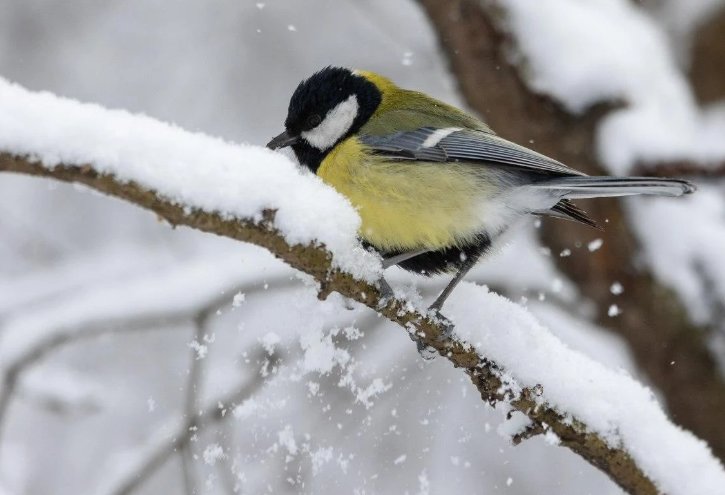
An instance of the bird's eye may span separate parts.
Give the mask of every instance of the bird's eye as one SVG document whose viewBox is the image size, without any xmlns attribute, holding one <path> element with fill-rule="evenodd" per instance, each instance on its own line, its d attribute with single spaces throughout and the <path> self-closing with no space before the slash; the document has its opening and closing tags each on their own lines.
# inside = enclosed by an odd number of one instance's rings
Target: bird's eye
<svg viewBox="0 0 725 495">
<path fill-rule="evenodd" d="M 322 120 L 319 114 L 312 114 L 307 120 L 307 124 L 309 128 L 313 128 L 320 124 Z"/>
</svg>

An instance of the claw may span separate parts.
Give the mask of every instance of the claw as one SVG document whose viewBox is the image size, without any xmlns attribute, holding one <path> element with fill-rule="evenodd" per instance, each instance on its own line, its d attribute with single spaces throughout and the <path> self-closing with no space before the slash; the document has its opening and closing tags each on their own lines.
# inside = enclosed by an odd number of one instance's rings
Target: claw
<svg viewBox="0 0 725 495">
<path fill-rule="evenodd" d="M 395 298 L 393 290 L 384 278 L 381 277 L 378 282 L 380 294 L 380 297 L 377 304 L 377 309 L 381 309 L 385 307 L 389 302 Z"/>
<path fill-rule="evenodd" d="M 425 345 L 422 341 L 415 338 L 416 337 L 410 336 L 415 341 L 419 355 L 426 361 L 432 361 L 436 357 L 438 353 L 436 349 L 430 346 Z"/>
<path fill-rule="evenodd" d="M 437 323 L 442 327 L 442 331 L 437 340 L 442 341 L 449 340 L 453 335 L 454 324 L 446 317 L 440 313 L 440 309 L 434 306 L 436 305 L 431 305 L 428 309 L 428 316 L 430 317 Z"/>
</svg>

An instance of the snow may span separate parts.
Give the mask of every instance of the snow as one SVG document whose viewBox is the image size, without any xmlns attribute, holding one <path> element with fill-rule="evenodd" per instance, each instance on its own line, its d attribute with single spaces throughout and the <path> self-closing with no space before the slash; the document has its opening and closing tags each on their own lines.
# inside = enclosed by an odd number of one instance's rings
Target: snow
<svg viewBox="0 0 725 495">
<path fill-rule="evenodd" d="M 192 134 L 148 118 L 30 92 L 0 80 L 0 149 L 32 154 L 49 167 L 62 163 L 91 163 L 102 171 L 153 188 L 172 201 L 235 218 L 255 218 L 264 208 L 279 208 L 276 222 L 290 242 L 323 242 L 334 254 L 337 265 L 371 281 L 378 273 L 378 261 L 360 251 L 354 237 L 359 220 L 347 202 L 311 176 L 302 174 L 287 157 L 253 146 L 232 144 L 198 134 Z M 520 306 L 466 282 L 454 293 L 446 310 L 457 325 L 457 332 L 475 345 L 481 354 L 503 364 L 520 387 L 542 384 L 547 402 L 573 414 L 616 445 L 622 442 L 666 493 L 705 493 L 725 484 L 721 467 L 703 443 L 669 423 L 650 391 L 619 370 L 611 370 L 563 344 Z M 253 340 L 267 350 L 288 343 L 292 333 L 302 351 L 298 362 L 289 365 L 287 379 L 293 381 L 294 374 L 339 375 L 338 387 L 349 387 L 368 425 L 376 412 L 371 403 L 394 388 L 391 378 L 368 371 L 366 384 L 352 374 L 360 363 L 347 346 L 336 343 L 338 338 L 357 339 L 362 332 L 354 325 L 331 325 L 326 317 L 342 312 L 340 301 L 318 302 L 311 296 L 304 304 L 295 297 L 284 299 L 287 309 L 269 314 L 263 319 L 252 320 L 247 313 L 254 310 L 237 286 L 258 277 L 261 266 L 248 267 L 238 258 L 232 256 L 209 263 L 208 259 L 184 263 L 183 269 L 158 273 L 155 283 L 143 280 L 79 288 L 86 280 L 68 285 L 73 293 L 54 303 L 37 307 L 34 314 L 13 315 L 5 322 L 0 343 L 0 364 L 13 363 L 49 338 L 98 321 L 162 311 L 188 311 L 225 292 L 248 321 L 276 321 L 274 328 L 256 328 Z M 646 55 L 654 62 L 651 79 L 671 77 L 672 63 L 659 47 L 662 37 L 644 16 L 620 2 L 602 0 L 585 3 L 545 1 L 539 3 L 507 1 L 517 33 L 531 32 L 541 49 L 540 58 L 529 53 L 534 79 L 540 90 L 559 94 L 571 109 L 579 111 L 601 99 L 628 97 L 634 105 L 600 137 L 605 141 L 627 131 L 627 126 L 659 115 L 651 108 L 656 98 L 671 98 L 675 109 L 671 129 L 639 129 L 620 142 L 607 161 L 614 169 L 625 166 L 646 145 L 655 144 L 683 123 L 699 126 L 669 143 L 664 151 L 689 150 L 691 134 L 714 135 L 720 118 L 716 112 L 703 122 L 678 79 L 650 95 L 644 95 L 643 71 L 632 60 Z M 503 283 L 544 288 L 570 289 L 535 242 L 517 242 L 500 254 L 518 262 L 514 265 L 489 260 L 472 274 Z M 263 422 L 264 428 L 289 456 L 308 451 L 315 472 L 334 457 L 330 447 L 307 450 L 294 432 L 314 431 L 283 422 L 274 429 Z M 281 388 L 279 402 L 253 397 L 233 407 L 234 418 L 248 420 L 267 415 L 295 391 Z M 419 359 L 405 337 L 408 356 L 401 353 L 402 345 L 382 345 L 375 349 L 375 363 L 387 371 L 404 359 Z M 298 379 L 301 391 L 318 401 L 330 392 L 318 382 Z M 593 49 L 604 56 L 604 69 L 581 58 Z M 426 471 L 419 476 L 421 494 L 430 490 Z M 410 389 L 430 393 L 427 383 L 418 381 Z M 455 389 L 457 399 L 461 399 L 458 387 L 441 386 L 432 393 Z M 611 41 L 612 25 L 626 34 Z M 294 420 L 316 424 L 312 414 Z M 216 459 L 219 449 L 209 447 L 209 459 Z M 416 422 L 424 426 L 438 423 L 427 418 Z M 561 8 L 569 9 L 571 17 L 556 15 Z M 282 371 L 268 379 L 273 384 L 284 375 Z M 573 36 L 583 36 L 582 44 L 569 42 Z M 549 31 L 563 29 L 564 36 L 557 38 Z M 555 435 L 547 433 L 546 441 L 557 444 Z M 556 64 L 541 68 L 554 59 L 549 54 L 557 53 Z M 463 414 L 462 407 L 445 412 Z M 415 463 L 412 455 L 401 467 Z M 536 43 L 521 44 L 531 51 Z M 572 320 L 569 326 L 573 330 L 580 322 Z M 603 48 L 605 34 L 611 43 Z M 338 457 L 341 468 L 348 461 Z M 24 300 L 37 298 L 36 291 Z"/>
<path fill-rule="evenodd" d="M 197 361 L 205 358 L 208 352 L 208 346 L 202 344 L 196 340 L 192 340 L 188 345 L 195 353 Z"/>
<path fill-rule="evenodd" d="M 721 188 L 711 185 L 704 185 L 693 195 L 682 201 L 664 201 L 660 198 L 649 201 L 631 200 L 627 204 L 648 262 L 658 279 L 674 289 L 686 304 L 692 318 L 699 323 L 708 322 L 711 316 L 711 301 L 725 301 L 725 260 L 722 255 L 725 244 L 725 200 Z"/>
<path fill-rule="evenodd" d="M 448 307 L 448 315 L 455 325 L 455 334 L 473 345 L 481 355 L 501 364 L 518 387 L 543 386 L 543 396 L 547 403 L 563 413 L 585 422 L 591 430 L 597 432 L 613 447 L 624 446 L 643 470 L 663 492 L 674 495 L 695 493 L 715 495 L 717 487 L 725 486 L 725 472 L 722 465 L 712 455 L 706 443 L 670 422 L 651 391 L 622 370 L 611 370 L 581 353 L 571 349 L 540 324 L 527 310 L 504 298 L 465 281 L 452 295 Z M 522 359 L 522 352 L 526 352 L 526 359 Z"/>
<path fill-rule="evenodd" d="M 168 254 L 146 249 L 142 250 L 126 245 L 117 245 L 108 250 L 93 254 L 37 272 L 25 273 L 21 276 L 9 277 L 0 280 L 0 314 L 20 311 L 29 304 L 55 297 L 65 292 L 72 292 L 90 284 L 103 282 L 108 279 L 123 280 L 130 270 L 143 270 L 162 265 L 169 260 Z"/>
<path fill-rule="evenodd" d="M 332 460 L 333 455 L 333 451 L 332 447 L 322 447 L 310 453 L 310 457 L 312 466 L 313 473 L 317 474 L 323 466 Z"/>
<path fill-rule="evenodd" d="M 600 156 L 613 174 L 624 174 L 638 161 L 655 162 L 685 158 L 706 163 L 725 158 L 725 140 L 720 139 L 725 131 L 725 110 L 714 108 L 703 112 L 698 108 L 685 78 L 678 67 L 665 34 L 651 17 L 629 0 L 543 0 L 536 2 L 525 0 L 502 0 L 509 26 L 525 59 L 525 74 L 531 87 L 556 99 L 572 112 L 578 113 L 598 102 L 624 101 L 628 105 L 605 116 L 598 132 L 598 147 Z"/>
<path fill-rule="evenodd" d="M 106 280 L 102 287 L 91 287 L 71 293 L 63 300 L 48 302 L 44 309 L 42 303 L 36 306 L 35 311 L 16 315 L 5 319 L 0 341 L 0 368 L 10 367 L 39 346 L 66 335 L 74 335 L 95 322 L 105 322 L 105 327 L 113 327 L 113 320 L 127 319 L 133 316 L 148 316 L 172 314 L 190 314 L 201 309 L 224 293 L 257 279 L 259 269 L 267 269 L 268 273 L 284 273 L 285 268 L 270 258 L 266 261 L 255 260 L 254 270 L 237 254 L 226 257 L 221 256 L 213 262 L 206 258 L 186 263 L 183 269 L 160 269 L 150 282 L 148 272 L 134 279 L 122 279 L 114 283 Z M 202 355 L 202 343 L 196 342 L 189 345 Z"/>
<path fill-rule="evenodd" d="M 607 314 L 609 317 L 613 317 L 617 316 L 621 314 L 621 309 L 615 304 L 611 304 L 608 309 Z"/>
<path fill-rule="evenodd" d="M 90 165 L 101 173 L 114 175 L 121 181 L 132 181 L 157 192 L 161 196 L 186 208 L 216 213 L 227 219 L 259 219 L 264 209 L 278 209 L 274 224 L 291 244 L 322 243 L 334 256 L 336 266 L 368 281 L 379 279 L 380 268 L 370 261 L 375 257 L 360 246 L 356 239 L 359 217 L 348 201 L 313 175 L 305 173 L 284 155 L 262 147 L 244 144 L 236 145 L 198 133 L 192 133 L 147 117 L 57 97 L 47 92 L 35 93 L 0 78 L 0 151 L 30 156 L 50 169 L 61 164 Z"/>
<path fill-rule="evenodd" d="M 205 463 L 212 466 L 216 464 L 218 461 L 222 460 L 226 457 L 223 447 L 217 443 L 213 443 L 208 445 L 207 445 L 202 454 Z"/>
<path fill-rule="evenodd" d="M 598 250 L 602 247 L 604 242 L 601 238 L 598 238 L 589 242 L 587 245 L 587 247 L 590 252 L 594 252 Z"/>
<path fill-rule="evenodd" d="M 296 455 L 298 451 L 298 447 L 295 440 L 293 428 L 289 425 L 286 425 L 284 429 L 278 432 L 278 441 L 281 446 L 285 448 L 290 456 Z"/>
<path fill-rule="evenodd" d="M 280 337 L 274 332 L 268 332 L 261 338 L 261 342 L 266 352 L 270 355 L 274 353 L 275 348 L 281 341 Z"/>
<path fill-rule="evenodd" d="M 321 327 L 308 329 L 300 335 L 300 344 L 304 352 L 304 358 L 302 366 L 304 372 L 310 372 L 314 371 L 323 374 L 327 374 L 336 366 L 343 366 L 349 362 L 350 356 L 347 350 L 335 346 L 332 339 L 336 332 L 325 333 Z"/>
</svg>

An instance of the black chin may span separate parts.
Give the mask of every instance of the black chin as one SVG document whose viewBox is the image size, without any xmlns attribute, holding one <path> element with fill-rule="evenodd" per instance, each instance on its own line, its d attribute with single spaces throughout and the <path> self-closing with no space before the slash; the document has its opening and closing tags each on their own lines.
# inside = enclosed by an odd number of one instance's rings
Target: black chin
<svg viewBox="0 0 725 495">
<path fill-rule="evenodd" d="M 322 151 L 310 145 L 305 140 L 301 140 L 291 146 L 300 164 L 310 169 L 314 173 L 316 173 L 325 157 L 329 151 Z"/>
</svg>

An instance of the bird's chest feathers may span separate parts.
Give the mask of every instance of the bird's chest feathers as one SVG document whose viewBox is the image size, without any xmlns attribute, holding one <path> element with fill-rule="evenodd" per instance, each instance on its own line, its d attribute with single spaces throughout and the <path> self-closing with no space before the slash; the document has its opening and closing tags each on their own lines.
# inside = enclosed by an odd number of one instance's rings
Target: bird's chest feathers
<svg viewBox="0 0 725 495">
<path fill-rule="evenodd" d="M 402 161 L 392 162 L 366 154 L 358 139 L 350 138 L 334 148 L 322 162 L 317 173 L 323 180 L 348 198 L 358 210 L 362 220 L 360 236 L 378 248 L 385 250 L 406 250 L 422 248 L 436 249 L 463 244 L 472 239 L 482 231 L 481 204 L 487 194 L 472 175 L 471 168 L 463 165 L 410 162 Z"/>
</svg>

